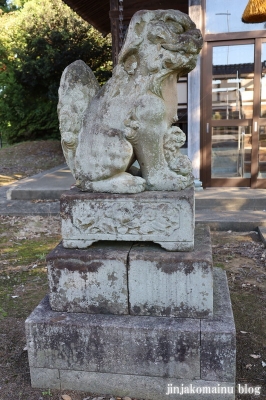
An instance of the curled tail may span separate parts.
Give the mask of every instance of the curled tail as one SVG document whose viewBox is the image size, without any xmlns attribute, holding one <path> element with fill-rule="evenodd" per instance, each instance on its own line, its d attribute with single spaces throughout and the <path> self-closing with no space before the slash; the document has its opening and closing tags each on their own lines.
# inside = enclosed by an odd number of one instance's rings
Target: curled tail
<svg viewBox="0 0 266 400">
<path fill-rule="evenodd" d="M 59 121 L 59 127 L 61 135 L 61 140 L 63 152 L 67 163 L 74 177 L 76 178 L 75 161 L 76 151 L 78 143 L 78 136 L 82 126 L 83 117 L 86 110 L 95 94 L 99 91 L 100 87 L 91 69 L 82 61 L 78 60 L 69 65 L 63 72 L 60 83 L 59 92 L 59 100 L 57 109 Z"/>
</svg>

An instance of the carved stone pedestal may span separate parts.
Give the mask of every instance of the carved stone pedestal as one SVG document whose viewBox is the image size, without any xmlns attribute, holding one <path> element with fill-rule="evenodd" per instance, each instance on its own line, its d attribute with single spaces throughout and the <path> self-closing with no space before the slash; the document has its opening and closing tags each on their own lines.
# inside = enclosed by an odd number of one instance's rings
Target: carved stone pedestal
<svg viewBox="0 0 266 400">
<path fill-rule="evenodd" d="M 182 391 L 185 399 L 201 399 L 203 392 L 216 399 L 234 399 L 235 363 L 235 329 L 226 277 L 223 270 L 215 269 L 213 273 L 210 234 L 206 226 L 195 226 L 195 249 L 191 252 L 169 252 L 152 243 L 108 242 L 95 243 L 88 249 L 64 249 L 61 243 L 47 256 L 50 293 L 26 320 L 26 331 L 32 386 L 75 390 L 153 400 L 165 400 L 177 390 Z"/>
<path fill-rule="evenodd" d="M 220 269 L 215 269 L 214 278 L 214 312 L 212 318 L 205 319 L 157 317 L 145 316 L 89 314 L 60 312 L 52 311 L 47 297 L 43 300 L 26 321 L 26 331 L 32 386 L 36 387 L 66 390 L 78 390 L 117 396 L 155 400 L 169 400 L 169 391 L 185 390 L 183 397 L 188 400 L 201 399 L 203 394 L 216 399 L 234 399 L 235 363 L 235 330 L 225 272 Z"/>
<path fill-rule="evenodd" d="M 151 241 L 159 244 L 164 248 L 171 251 L 193 251 L 194 243 L 194 188 L 189 188 L 178 192 L 144 192 L 136 194 L 117 194 L 81 192 L 76 189 L 67 192 L 61 196 L 62 234 L 64 248 L 86 248 L 96 241 Z"/>
</svg>

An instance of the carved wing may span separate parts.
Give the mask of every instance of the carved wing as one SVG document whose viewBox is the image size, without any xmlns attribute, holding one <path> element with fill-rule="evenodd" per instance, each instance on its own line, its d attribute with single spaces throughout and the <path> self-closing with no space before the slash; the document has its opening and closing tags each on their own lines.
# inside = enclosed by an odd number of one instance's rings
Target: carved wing
<svg viewBox="0 0 266 400">
<path fill-rule="evenodd" d="M 96 79 L 92 70 L 82 61 L 78 60 L 66 67 L 61 78 L 59 90 L 59 100 L 57 110 L 58 111 L 59 125 L 61 136 L 62 149 L 67 163 L 74 177 L 76 178 L 75 161 L 76 150 L 78 143 L 78 136 L 81 128 L 84 115 L 86 110 L 95 94 L 99 91 L 100 87 Z"/>
</svg>

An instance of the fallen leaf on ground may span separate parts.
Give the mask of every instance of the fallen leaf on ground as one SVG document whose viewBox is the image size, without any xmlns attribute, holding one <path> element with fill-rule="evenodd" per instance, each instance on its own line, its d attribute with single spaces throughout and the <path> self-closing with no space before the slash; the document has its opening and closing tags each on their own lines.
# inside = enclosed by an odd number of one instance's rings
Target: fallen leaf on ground
<svg viewBox="0 0 266 400">
<path fill-rule="evenodd" d="M 62 395 L 61 398 L 62 396 L 62 400 L 72 400 L 72 398 L 68 395 Z"/>
<path fill-rule="evenodd" d="M 257 359 L 261 357 L 261 355 L 250 354 L 250 358 L 251 356 L 252 358 Z"/>
<path fill-rule="evenodd" d="M 247 370 L 250 370 L 252 368 L 252 364 L 247 364 L 246 367 Z"/>
<path fill-rule="evenodd" d="M 266 367 L 266 362 L 262 361 L 262 367 Z"/>
</svg>

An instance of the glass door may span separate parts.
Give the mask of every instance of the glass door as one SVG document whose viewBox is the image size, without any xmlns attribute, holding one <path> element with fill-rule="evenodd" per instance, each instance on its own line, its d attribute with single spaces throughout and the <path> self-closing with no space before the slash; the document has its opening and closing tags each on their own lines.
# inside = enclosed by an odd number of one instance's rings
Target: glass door
<svg viewBox="0 0 266 400">
<path fill-rule="evenodd" d="M 265 187 L 266 173 L 266 43 L 264 40 L 261 45 L 261 58 L 260 81 L 260 104 L 259 102 L 260 108 L 259 113 L 260 113 L 258 121 L 258 152 L 257 156 L 258 162 L 257 187 Z"/>
<path fill-rule="evenodd" d="M 251 39 L 246 41 L 238 41 L 209 43 L 206 60 L 206 73 L 203 86 L 207 92 L 203 96 L 205 100 L 204 109 L 203 136 L 204 149 L 203 154 L 204 176 L 203 180 L 204 186 L 235 186 L 266 187 L 266 43 L 262 43 L 261 39 Z"/>
</svg>

